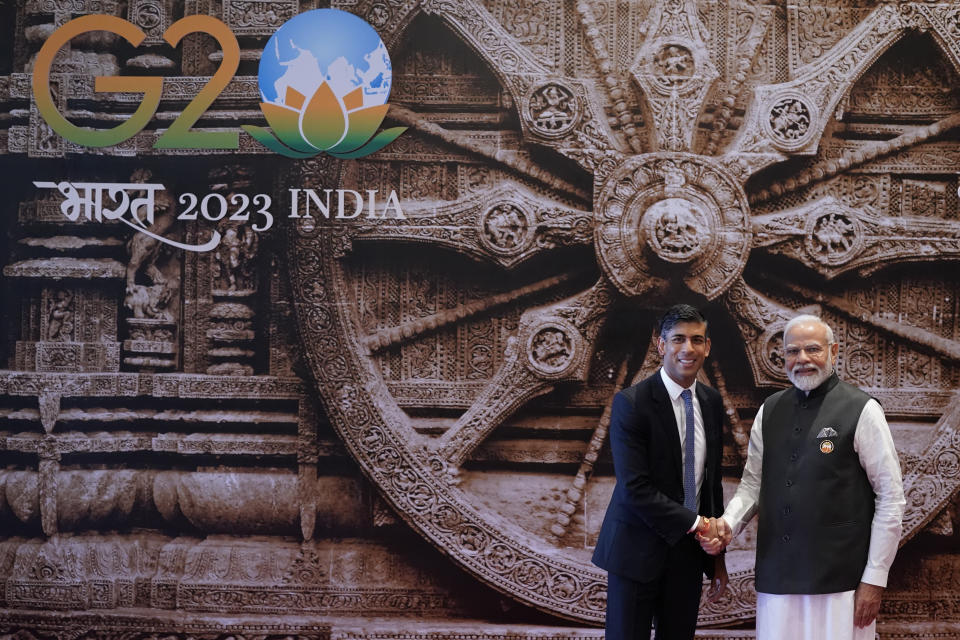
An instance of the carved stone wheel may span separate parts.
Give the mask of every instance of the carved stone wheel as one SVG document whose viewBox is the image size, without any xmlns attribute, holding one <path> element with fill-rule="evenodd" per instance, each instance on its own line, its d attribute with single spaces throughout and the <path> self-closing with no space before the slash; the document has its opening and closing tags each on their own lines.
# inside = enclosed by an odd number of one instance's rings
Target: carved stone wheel
<svg viewBox="0 0 960 640">
<path fill-rule="evenodd" d="M 880 5 L 816 51 L 790 55 L 789 81 L 777 83 L 775 10 L 768 6 L 671 1 L 626 6 L 598 2 L 540 3 L 522 10 L 516 3 L 430 0 L 408 9 L 377 2 L 353 7 L 381 28 L 395 61 L 390 116 L 411 129 L 383 152 L 359 162 L 310 161 L 301 166 L 301 184 L 398 193 L 407 219 L 299 219 L 292 234 L 290 268 L 299 325 L 319 396 L 352 456 L 406 521 L 465 570 L 514 599 L 573 620 L 601 624 L 605 608 L 606 576 L 588 561 L 614 479 L 603 449 L 612 395 L 657 365 L 648 345 L 657 309 L 682 298 L 705 306 L 714 331 L 715 357 L 705 373 L 728 405 L 725 463 L 730 484 L 739 479 L 752 412 L 767 394 L 784 384 L 779 330 L 798 309 L 816 307 L 837 329 L 842 351 L 840 375 L 879 397 L 895 423 L 909 493 L 904 541 L 920 530 L 953 498 L 960 476 L 960 404 L 951 397 L 958 380 L 957 283 L 937 267 L 960 256 L 955 143 L 936 141 L 960 122 L 954 93 L 960 57 L 960 9 L 949 5 Z M 725 601 L 702 608 L 703 624 L 724 624 L 753 616 L 752 541 L 730 554 L 732 585 Z M 943 73 L 927 77 L 931 102 L 917 105 L 892 79 L 908 74 L 915 54 Z M 791 8 L 787 26 L 803 19 Z"/>
</svg>

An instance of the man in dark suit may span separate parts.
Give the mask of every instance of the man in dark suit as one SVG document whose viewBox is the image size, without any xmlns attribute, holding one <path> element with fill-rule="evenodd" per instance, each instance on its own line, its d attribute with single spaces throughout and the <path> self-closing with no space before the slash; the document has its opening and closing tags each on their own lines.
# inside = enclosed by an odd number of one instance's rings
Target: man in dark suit
<svg viewBox="0 0 960 640">
<path fill-rule="evenodd" d="M 711 349 L 706 320 L 698 310 L 688 305 L 677 305 L 669 309 L 660 321 L 658 348 L 664 366 L 647 379 L 618 393 L 613 400 L 609 438 L 617 480 L 593 556 L 593 563 L 608 571 L 606 640 L 649 640 L 652 623 L 656 628 L 656 640 L 687 640 L 694 637 L 704 572 L 713 579 L 708 596 L 718 598 L 727 585 L 724 555 L 708 556 L 701 548 L 696 537 L 717 538 L 715 517 L 723 512 L 720 464 L 723 409 L 719 392 L 695 381 Z"/>
</svg>

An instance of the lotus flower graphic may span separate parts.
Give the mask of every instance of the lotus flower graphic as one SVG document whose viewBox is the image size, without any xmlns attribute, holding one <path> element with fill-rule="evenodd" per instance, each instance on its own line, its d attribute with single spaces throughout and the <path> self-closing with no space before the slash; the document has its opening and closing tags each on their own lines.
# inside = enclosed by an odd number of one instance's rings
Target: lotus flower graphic
<svg viewBox="0 0 960 640">
<path fill-rule="evenodd" d="M 358 158 L 374 153 L 396 139 L 407 127 L 390 128 L 376 133 L 387 112 L 392 73 L 390 61 L 386 48 L 374 29 L 359 17 L 337 9 L 317 9 L 295 16 L 279 28 L 269 40 L 260 61 L 258 80 L 262 98 L 261 109 L 272 130 L 245 124 L 243 129 L 259 142 L 276 153 L 292 158 L 308 158 L 323 152 L 339 158 Z"/>
</svg>

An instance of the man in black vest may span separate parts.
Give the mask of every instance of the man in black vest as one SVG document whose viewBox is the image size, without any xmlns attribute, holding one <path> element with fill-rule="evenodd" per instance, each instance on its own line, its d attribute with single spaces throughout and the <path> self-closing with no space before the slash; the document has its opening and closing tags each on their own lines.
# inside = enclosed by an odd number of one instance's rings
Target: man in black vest
<svg viewBox="0 0 960 640">
<path fill-rule="evenodd" d="M 702 542 L 707 551 L 715 551 L 759 512 L 756 570 L 758 640 L 787 640 L 817 638 L 833 640 L 873 640 L 882 593 L 898 546 L 905 503 L 898 457 L 881 406 L 860 389 L 839 380 L 834 370 L 839 349 L 830 327 L 816 316 L 804 315 L 792 319 L 784 329 L 785 371 L 794 386 L 769 397 L 758 412 L 751 433 L 747 461 L 740 486 L 721 519 L 719 540 Z"/>
<path fill-rule="evenodd" d="M 658 350 L 663 362 L 662 368 L 645 380 L 622 391 L 614 397 L 609 434 L 617 482 L 602 525 L 592 562 L 608 571 L 606 640 L 637 640 L 650 638 L 651 624 L 656 624 L 656 640 L 691 640 L 694 636 L 704 572 L 713 577 L 709 595 L 717 599 L 726 587 L 727 575 L 723 556 L 711 559 L 700 547 L 694 535 L 718 536 L 714 517 L 723 512 L 720 468 L 723 409 L 719 392 L 695 380 L 711 348 L 705 319 L 696 309 L 686 304 L 670 308 L 661 320 Z"/>
</svg>

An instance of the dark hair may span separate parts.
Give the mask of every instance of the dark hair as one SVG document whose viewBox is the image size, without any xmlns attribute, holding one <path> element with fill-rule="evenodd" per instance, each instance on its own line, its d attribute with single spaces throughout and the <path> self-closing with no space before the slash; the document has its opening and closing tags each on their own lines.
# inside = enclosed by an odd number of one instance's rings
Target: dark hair
<svg viewBox="0 0 960 640">
<path fill-rule="evenodd" d="M 688 304 L 677 304 L 667 310 L 661 318 L 659 324 L 659 335 L 663 337 L 677 324 L 682 322 L 699 323 L 708 324 L 706 319 L 698 309 Z M 710 336 L 708 326 L 705 331 L 706 337 Z"/>
</svg>

